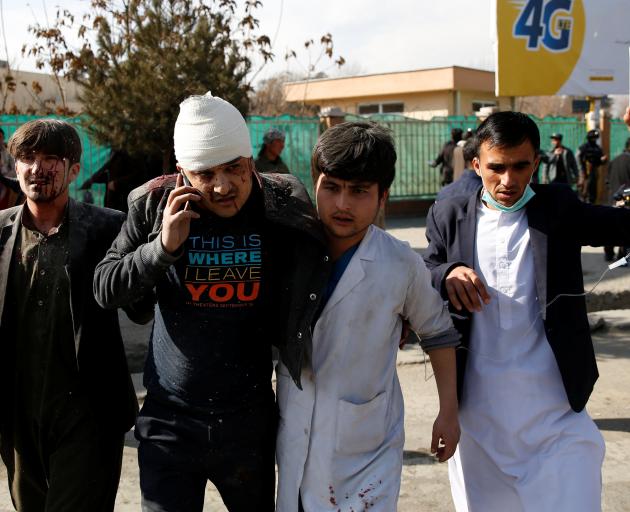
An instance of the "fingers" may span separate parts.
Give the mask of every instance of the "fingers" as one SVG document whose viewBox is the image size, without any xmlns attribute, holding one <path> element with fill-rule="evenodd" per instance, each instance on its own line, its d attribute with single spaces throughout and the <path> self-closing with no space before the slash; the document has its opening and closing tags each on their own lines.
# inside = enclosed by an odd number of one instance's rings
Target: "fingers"
<svg viewBox="0 0 630 512">
<path fill-rule="evenodd" d="M 482 301 L 486 304 L 490 302 L 490 296 L 485 286 L 482 281 L 473 270 L 467 267 L 461 266 L 452 270 L 446 278 L 445 285 L 449 299 L 455 308 L 459 311 L 464 307 L 470 312 L 481 311 L 482 305 Z"/>
<path fill-rule="evenodd" d="M 431 453 L 436 456 L 439 462 L 444 462 L 454 455 L 459 439 L 459 432 L 454 432 L 450 434 L 441 434 L 435 429 L 432 436 Z"/>
<path fill-rule="evenodd" d="M 171 190 L 167 199 L 167 207 L 170 207 L 177 197 L 183 194 L 193 194 L 198 198 L 193 200 L 197 201 L 200 199 L 199 192 L 193 187 L 189 186 L 185 186 L 183 180 L 183 176 L 179 173 L 176 179 L 176 184 L 175 188 Z"/>
<path fill-rule="evenodd" d="M 467 276 L 463 276 L 446 282 L 446 287 L 449 297 L 449 298 L 457 310 L 462 310 L 462 305 L 470 312 L 481 311 L 481 302 L 479 301 L 475 286 L 469 279 Z"/>
<path fill-rule="evenodd" d="M 190 192 L 180 192 L 172 197 L 174 190 L 169 197 L 170 203 L 168 206 L 170 212 L 173 216 L 179 210 L 185 209 L 186 203 L 190 201 L 198 202 L 201 198 L 198 194 Z"/>
<path fill-rule="evenodd" d="M 475 274 L 477 273 L 472 272 L 472 282 L 476 290 L 481 298 L 485 304 L 489 303 L 491 298 L 484 284 L 480 278 Z"/>
<path fill-rule="evenodd" d="M 458 292 L 455 286 L 451 281 L 447 279 L 445 283 L 446 288 L 449 300 L 458 311 L 461 311 L 462 305 L 459 299 Z"/>
<path fill-rule="evenodd" d="M 430 451 L 431 454 L 437 454 L 439 449 L 439 443 L 440 437 L 436 430 L 434 428 L 432 435 L 432 437 Z"/>
</svg>

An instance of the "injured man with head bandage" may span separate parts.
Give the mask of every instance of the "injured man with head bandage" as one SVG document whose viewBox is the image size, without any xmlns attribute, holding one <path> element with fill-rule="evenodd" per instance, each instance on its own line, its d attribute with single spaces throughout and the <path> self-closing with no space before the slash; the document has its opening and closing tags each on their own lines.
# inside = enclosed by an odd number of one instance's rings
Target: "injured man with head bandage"
<svg viewBox="0 0 630 512">
<path fill-rule="evenodd" d="M 272 344 L 278 348 L 285 365 L 299 384 L 300 366 L 304 358 L 310 323 L 317 310 L 319 293 L 326 279 L 328 261 L 316 215 L 303 185 L 293 176 L 256 173 L 248 129 L 242 115 L 229 103 L 209 93 L 184 99 L 174 128 L 174 144 L 178 174 L 156 178 L 131 192 L 128 199 L 129 212 L 125 225 L 95 273 L 94 293 L 102 307 L 113 308 L 156 297 L 154 325 L 144 375 L 147 396 L 136 424 L 143 511 L 202 511 L 207 479 L 215 484 L 229 511 L 273 511 L 275 482 L 274 453 L 278 417 L 272 385 Z"/>
</svg>

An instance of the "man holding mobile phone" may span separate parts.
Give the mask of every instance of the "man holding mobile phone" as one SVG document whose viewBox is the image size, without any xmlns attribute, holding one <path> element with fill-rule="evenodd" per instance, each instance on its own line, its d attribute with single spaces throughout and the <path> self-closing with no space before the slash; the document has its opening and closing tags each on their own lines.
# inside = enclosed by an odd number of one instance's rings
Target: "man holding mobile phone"
<svg viewBox="0 0 630 512">
<path fill-rule="evenodd" d="M 230 103 L 209 94 L 191 97 L 182 102 L 175 126 L 174 144 L 179 174 L 154 179 L 129 194 L 129 218 L 95 273 L 95 295 L 103 307 L 115 307 L 132 302 L 156 289 L 155 323 L 144 375 L 148 393 L 134 432 L 139 442 L 140 481 L 144 511 L 201 511 L 207 479 L 215 483 L 229 511 L 274 510 L 275 474 L 274 457 L 277 410 L 271 385 L 272 364 L 271 344 L 278 344 L 283 359 L 298 382 L 310 324 L 318 304 L 318 290 L 325 278 L 325 248 L 317 218 L 303 186 L 294 176 L 260 175 L 255 171 L 249 134 L 243 117 Z"/>
</svg>

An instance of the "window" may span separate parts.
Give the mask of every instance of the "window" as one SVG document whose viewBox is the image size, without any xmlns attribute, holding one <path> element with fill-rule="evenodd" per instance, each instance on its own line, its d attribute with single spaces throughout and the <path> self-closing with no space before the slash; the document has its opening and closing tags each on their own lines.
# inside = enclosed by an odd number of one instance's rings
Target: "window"
<svg viewBox="0 0 630 512">
<path fill-rule="evenodd" d="M 403 113 L 404 109 L 404 104 L 402 103 L 386 103 L 388 104 L 383 104 L 381 105 L 382 109 L 382 113 Z"/>
<path fill-rule="evenodd" d="M 379 109 L 380 105 L 378 104 L 365 104 L 363 105 L 359 105 L 358 110 L 359 115 L 367 115 L 379 113 Z"/>
<path fill-rule="evenodd" d="M 473 101 L 472 104 L 472 108 L 473 112 L 478 112 L 481 108 L 486 107 L 492 107 L 497 106 L 497 102 L 495 101 L 480 100 L 478 101 Z"/>
<path fill-rule="evenodd" d="M 395 113 L 404 113 L 404 103 L 400 102 L 388 102 L 386 103 L 382 103 L 362 104 L 358 105 L 358 114 L 361 115 L 382 114 Z"/>
</svg>

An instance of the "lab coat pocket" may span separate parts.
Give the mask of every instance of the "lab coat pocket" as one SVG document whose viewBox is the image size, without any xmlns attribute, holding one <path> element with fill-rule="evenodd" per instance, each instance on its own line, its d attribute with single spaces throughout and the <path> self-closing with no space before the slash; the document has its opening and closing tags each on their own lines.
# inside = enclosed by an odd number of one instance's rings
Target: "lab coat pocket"
<svg viewBox="0 0 630 512">
<path fill-rule="evenodd" d="M 337 410 L 336 451 L 343 454 L 350 454 L 368 453 L 378 448 L 383 442 L 385 438 L 385 433 L 387 402 L 387 394 L 383 392 L 366 403 L 357 404 L 342 400 L 338 401 Z"/>
</svg>

